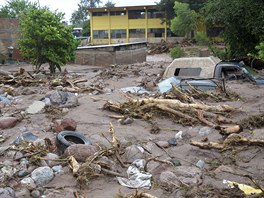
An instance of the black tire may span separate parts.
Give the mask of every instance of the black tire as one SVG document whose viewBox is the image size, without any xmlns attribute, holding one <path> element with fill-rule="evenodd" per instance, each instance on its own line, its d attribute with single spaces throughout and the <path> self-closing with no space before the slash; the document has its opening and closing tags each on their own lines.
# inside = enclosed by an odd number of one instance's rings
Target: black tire
<svg viewBox="0 0 264 198">
<path fill-rule="evenodd" d="M 58 133 L 56 137 L 56 145 L 60 153 L 64 153 L 64 152 L 70 145 L 75 144 L 82 144 L 91 145 L 91 141 L 86 138 L 85 136 L 78 132 L 68 131 L 63 131 L 59 133 Z"/>
</svg>

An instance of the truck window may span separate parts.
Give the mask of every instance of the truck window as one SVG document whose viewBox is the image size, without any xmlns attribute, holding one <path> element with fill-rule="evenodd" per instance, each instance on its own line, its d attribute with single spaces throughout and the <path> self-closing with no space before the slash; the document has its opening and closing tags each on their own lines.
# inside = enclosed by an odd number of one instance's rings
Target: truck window
<svg viewBox="0 0 264 198">
<path fill-rule="evenodd" d="M 200 76 L 201 70 L 201 68 L 176 68 L 175 71 L 174 76 L 189 76 L 191 77 Z"/>
</svg>

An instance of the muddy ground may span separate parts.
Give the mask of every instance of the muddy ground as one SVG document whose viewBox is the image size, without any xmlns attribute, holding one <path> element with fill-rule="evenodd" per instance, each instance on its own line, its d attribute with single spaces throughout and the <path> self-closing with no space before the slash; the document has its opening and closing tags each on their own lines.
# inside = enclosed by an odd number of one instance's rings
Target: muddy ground
<svg viewBox="0 0 264 198">
<path fill-rule="evenodd" d="M 127 100 L 125 94 L 120 91 L 121 87 L 142 86 L 151 91 L 155 91 L 163 71 L 170 64 L 171 60 L 167 55 L 158 55 L 148 56 L 146 63 L 126 65 L 124 66 L 116 65 L 106 68 L 91 66 L 69 65 L 62 68 L 67 70 L 66 76 L 70 78 L 88 80 L 83 84 L 88 86 L 95 85 L 103 88 L 104 92 L 90 91 L 78 93 L 79 106 L 70 109 L 64 114 L 51 115 L 46 112 L 27 116 L 13 128 L 1 130 L 2 137 L 9 137 L 4 143 L 0 143 L 0 146 L 10 145 L 25 127 L 30 131 L 41 138 L 48 138 L 53 139 L 56 135 L 50 128 L 54 118 L 73 118 L 77 123 L 77 130 L 91 140 L 94 145 L 107 144 L 106 139 L 101 135 L 103 134 L 110 139 L 109 131 L 109 123 L 113 124 L 117 136 L 124 145 L 138 144 L 146 145 L 150 142 L 166 141 L 174 137 L 178 131 L 183 131 L 183 139 L 178 141 L 177 145 L 163 149 L 154 149 L 151 153 L 152 157 L 160 156 L 160 160 L 169 158 L 178 159 L 183 167 L 194 167 L 198 160 L 203 160 L 206 164 L 201 170 L 200 180 L 191 185 L 177 187 L 165 186 L 158 183 L 159 179 L 154 180 L 151 190 L 141 190 L 159 198 L 166 197 L 240 197 L 244 195 L 228 189 L 223 183 L 223 179 L 245 184 L 256 187 L 246 175 L 251 176 L 260 186 L 264 186 L 264 157 L 263 146 L 257 146 L 237 145 L 225 150 L 201 149 L 189 144 L 190 139 L 200 141 L 206 137 L 211 141 L 219 142 L 223 140 L 223 136 L 213 129 L 208 135 L 204 136 L 198 134 L 203 125 L 183 126 L 164 116 L 155 116 L 152 121 L 156 122 L 161 131 L 156 134 L 151 133 L 151 125 L 146 121 L 136 118 L 132 124 L 123 125 L 109 115 L 117 114 L 102 109 L 106 101 L 123 102 Z M 113 198 L 120 194 L 124 195 L 135 192 L 135 190 L 121 186 L 115 177 L 102 175 L 92 180 L 89 185 L 80 189 L 69 168 L 65 166 L 63 175 L 58 175 L 49 183 L 45 187 L 45 197 L 74 197 L 73 193 L 78 191 L 80 196 L 86 193 L 87 197 Z M 229 115 L 231 119 L 238 121 L 253 115 L 259 115 L 264 114 L 264 95 L 263 86 L 255 85 L 249 82 L 233 81 L 227 83 L 228 88 L 239 95 L 234 101 L 225 101 L 218 104 L 228 104 L 241 110 Z M 35 94 L 18 95 L 16 103 L 1 109 L 2 115 L 7 115 L 17 111 L 24 111 L 33 101 L 40 100 L 52 88 L 47 84 L 35 85 L 28 87 Z M 263 122 L 258 129 L 254 126 L 246 127 L 240 134 L 248 138 L 264 140 Z M 0 65 L 0 69 L 13 72 L 18 71 L 21 66 L 27 71 L 32 71 L 32 66 L 28 65 Z M 168 169 L 173 171 L 173 167 L 161 164 L 157 172 Z M 7 155 L 0 157 L 0 163 L 10 159 Z M 126 168 L 119 171 L 125 173 Z M 218 105 L 215 102 L 210 104 Z"/>
</svg>

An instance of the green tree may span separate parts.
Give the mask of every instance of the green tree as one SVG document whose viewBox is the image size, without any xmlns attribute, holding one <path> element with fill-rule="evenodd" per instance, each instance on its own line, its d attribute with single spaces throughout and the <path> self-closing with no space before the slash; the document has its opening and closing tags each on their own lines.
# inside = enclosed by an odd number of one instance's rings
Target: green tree
<svg viewBox="0 0 264 198">
<path fill-rule="evenodd" d="M 82 35 L 85 36 L 90 36 L 90 21 L 88 18 L 88 20 L 84 22 L 82 28 L 83 26 L 83 30 Z"/>
<path fill-rule="evenodd" d="M 163 23 L 165 22 L 169 25 L 171 24 L 171 20 L 175 17 L 175 13 L 173 8 L 175 3 L 175 0 L 160 0 L 160 2 L 156 3 L 158 7 L 159 10 L 164 12 L 164 18 L 161 19 Z"/>
<path fill-rule="evenodd" d="M 25 0 L 10 0 L 8 1 L 7 1 L 6 5 L 2 6 L 0 9 L 0 17 L 3 18 L 18 18 L 21 13 L 26 11 L 32 8 L 36 8 L 37 5 L 34 3 L 29 2 L 31 1 Z"/>
<path fill-rule="evenodd" d="M 105 3 L 104 7 L 108 8 L 112 8 L 115 7 L 115 3 L 114 3 L 110 0 L 109 0 Z"/>
<path fill-rule="evenodd" d="M 192 31 L 196 30 L 197 22 L 198 18 L 198 14 L 194 11 L 190 9 L 188 4 L 184 3 L 181 3 L 176 1 L 174 6 L 174 10 L 176 15 L 177 16 L 173 18 L 171 22 L 171 31 L 176 34 L 180 36 L 187 36 L 188 37 Z"/>
<path fill-rule="evenodd" d="M 223 35 L 226 43 L 230 48 L 230 52 L 232 57 L 246 56 L 249 53 L 256 53 L 256 49 L 255 46 L 259 44 L 263 40 L 264 34 L 264 1 L 248 0 L 244 0 L 243 2 L 239 0 L 209 0 L 205 5 L 204 12 L 206 21 L 208 27 L 213 26 L 217 26 L 224 27 L 224 33 Z"/>
<path fill-rule="evenodd" d="M 101 2 L 101 0 L 80 0 L 80 3 L 78 5 L 78 10 L 77 10 L 73 12 L 70 20 L 73 25 L 75 25 L 82 26 L 82 25 L 88 18 L 88 9 L 91 8 L 95 8 L 99 6 Z"/>
<path fill-rule="evenodd" d="M 203 7 L 207 0 L 177 0 L 178 2 L 185 3 L 189 4 L 189 6 L 191 10 L 195 10 L 197 12 Z"/>
<path fill-rule="evenodd" d="M 64 14 L 58 13 L 54 13 L 46 8 L 42 8 L 38 9 L 32 9 L 29 11 L 22 14 L 20 18 L 20 30 L 22 37 L 19 41 L 19 45 L 23 56 L 36 66 L 36 72 L 38 72 L 42 64 L 47 63 L 50 65 L 50 70 L 53 74 L 57 68 L 61 71 L 61 66 L 65 65 L 69 61 L 74 60 L 75 54 L 75 50 L 77 46 L 77 41 L 73 37 L 72 32 L 71 34 L 72 29 L 68 26 L 64 26 L 61 22 Z"/>
</svg>

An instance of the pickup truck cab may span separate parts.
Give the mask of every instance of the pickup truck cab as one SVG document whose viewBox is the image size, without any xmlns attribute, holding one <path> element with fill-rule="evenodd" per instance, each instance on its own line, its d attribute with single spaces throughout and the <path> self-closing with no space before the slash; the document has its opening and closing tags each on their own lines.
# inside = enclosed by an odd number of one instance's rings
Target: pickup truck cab
<svg viewBox="0 0 264 198">
<path fill-rule="evenodd" d="M 212 90 L 216 89 L 221 79 L 231 80 L 244 79 L 246 78 L 255 83 L 260 84 L 264 84 L 264 79 L 257 78 L 249 73 L 242 63 L 236 62 L 228 62 L 222 61 L 214 57 L 192 57 L 190 58 L 185 58 L 175 59 L 166 69 L 163 76 L 164 81 L 163 81 L 158 84 L 159 90 L 162 93 L 166 92 L 171 90 L 173 84 L 174 85 L 182 89 L 187 89 L 190 85 L 199 89 L 204 90 Z"/>
</svg>

